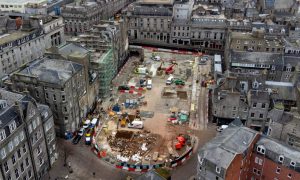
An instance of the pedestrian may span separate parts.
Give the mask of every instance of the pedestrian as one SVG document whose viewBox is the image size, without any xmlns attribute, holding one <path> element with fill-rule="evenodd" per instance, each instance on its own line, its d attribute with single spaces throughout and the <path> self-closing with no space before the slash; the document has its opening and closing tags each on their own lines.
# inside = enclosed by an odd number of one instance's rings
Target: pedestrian
<svg viewBox="0 0 300 180">
<path fill-rule="evenodd" d="M 95 174 L 97 173 L 93 172 L 93 176 L 95 179 Z"/>
</svg>

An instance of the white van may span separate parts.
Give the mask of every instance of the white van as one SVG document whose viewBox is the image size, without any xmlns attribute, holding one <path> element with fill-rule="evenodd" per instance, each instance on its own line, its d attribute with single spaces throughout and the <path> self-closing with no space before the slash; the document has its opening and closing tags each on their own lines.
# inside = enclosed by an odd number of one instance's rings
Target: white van
<svg viewBox="0 0 300 180">
<path fill-rule="evenodd" d="M 91 122 L 91 121 L 87 119 L 87 121 L 86 119 L 83 125 L 84 130 L 85 129 L 88 128 Z"/>
<path fill-rule="evenodd" d="M 99 119 L 96 118 L 92 119 L 91 124 L 92 127 L 96 127 L 95 126 L 98 120 Z"/>
<path fill-rule="evenodd" d="M 147 89 L 152 89 L 152 80 L 150 78 L 147 82 Z"/>
<path fill-rule="evenodd" d="M 172 81 L 174 77 L 173 76 L 169 76 L 169 77 L 166 81 L 166 85 L 171 85 L 172 83 Z"/>
<path fill-rule="evenodd" d="M 128 123 L 128 128 L 143 129 L 143 121 L 139 121 L 135 120 L 130 123 Z"/>
</svg>

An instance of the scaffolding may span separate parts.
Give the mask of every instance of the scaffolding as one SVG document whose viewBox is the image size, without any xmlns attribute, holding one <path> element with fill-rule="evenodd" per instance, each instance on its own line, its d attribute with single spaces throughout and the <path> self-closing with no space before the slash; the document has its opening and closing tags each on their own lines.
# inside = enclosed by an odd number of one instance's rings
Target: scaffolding
<svg viewBox="0 0 300 180">
<path fill-rule="evenodd" d="M 96 69 L 94 70 L 97 70 L 99 79 L 99 95 L 101 98 L 105 98 L 109 96 L 111 84 L 112 79 L 115 77 L 118 71 L 117 72 L 118 65 L 117 61 L 114 57 L 112 48 L 109 49 L 109 50 L 102 54 L 100 58 L 93 62 L 96 63 L 97 63 Z"/>
</svg>

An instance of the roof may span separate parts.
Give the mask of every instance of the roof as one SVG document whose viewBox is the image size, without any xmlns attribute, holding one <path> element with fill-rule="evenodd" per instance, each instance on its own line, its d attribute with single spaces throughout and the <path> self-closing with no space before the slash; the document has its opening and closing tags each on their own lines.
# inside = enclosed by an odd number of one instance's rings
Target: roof
<svg viewBox="0 0 300 180">
<path fill-rule="evenodd" d="M 285 100 L 296 101 L 297 95 L 296 89 L 292 83 L 288 82 L 280 82 L 270 81 L 266 81 L 265 83 L 265 87 L 270 89 L 274 92 L 271 95 L 272 99 Z"/>
<path fill-rule="evenodd" d="M 0 45 L 10 42 L 17 40 L 28 35 L 34 31 L 36 30 L 30 31 L 22 31 L 18 30 L 20 31 L 16 31 L 9 33 L 1 35 L 0 36 Z"/>
<path fill-rule="evenodd" d="M 69 61 L 53 59 L 48 59 L 46 58 L 42 59 L 38 59 L 26 65 L 28 66 L 16 73 L 16 74 L 36 77 L 41 81 L 49 83 L 62 85 L 66 83 L 71 77 L 83 68 L 84 67 L 80 64 Z"/>
<path fill-rule="evenodd" d="M 236 155 L 239 154 L 243 154 L 248 148 L 255 138 L 257 134 L 257 132 L 249 128 L 245 127 L 243 127 L 229 126 L 229 127 L 222 131 L 222 133 L 219 133 L 214 139 L 210 141 L 201 148 L 199 152 L 200 156 L 205 159 L 225 169 L 227 169 Z"/>
<path fill-rule="evenodd" d="M 277 64 L 282 65 L 283 63 L 282 59 L 283 55 L 281 53 L 277 53 L 257 52 L 246 52 L 236 51 L 232 51 L 231 54 L 231 62 L 234 63 L 238 63 L 245 64 L 243 63 L 260 64 L 265 64 L 270 65 Z"/>
<path fill-rule="evenodd" d="M 257 102 L 267 102 L 265 101 L 269 102 L 270 97 L 268 92 L 267 91 L 257 90 L 250 90 L 249 92 L 250 98 L 251 100 L 255 100 Z"/>
<path fill-rule="evenodd" d="M 60 47 L 59 48 L 59 54 L 61 54 L 61 55 L 66 57 L 70 55 L 75 56 L 83 56 L 89 53 L 89 51 L 85 48 L 79 45 L 73 43 L 69 43 L 64 45 Z"/>
<path fill-rule="evenodd" d="M 300 152 L 293 148 L 284 144 L 283 143 L 265 136 L 261 136 L 261 137 L 256 144 L 257 146 L 262 145 L 266 150 L 266 157 L 267 157 L 277 162 L 278 160 L 279 154 L 284 156 L 284 164 L 289 166 L 289 164 L 291 160 L 295 162 L 296 162 L 296 167 L 298 170 L 299 172 L 300 160 Z M 278 156 L 274 156 L 273 154 L 277 154 Z M 272 153 L 268 153 L 270 152 L 274 152 Z"/>
</svg>

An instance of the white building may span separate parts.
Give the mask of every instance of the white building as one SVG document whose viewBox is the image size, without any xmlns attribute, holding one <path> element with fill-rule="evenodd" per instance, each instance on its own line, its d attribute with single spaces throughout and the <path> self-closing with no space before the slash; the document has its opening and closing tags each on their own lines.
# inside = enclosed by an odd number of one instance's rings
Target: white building
<svg viewBox="0 0 300 180">
<path fill-rule="evenodd" d="M 25 13 L 25 6 L 28 4 L 33 4 L 31 5 L 37 4 L 37 5 L 41 3 L 47 2 L 47 0 L 1 0 L 0 3 L 0 10 L 3 11 L 14 11 L 18 12 Z"/>
</svg>

